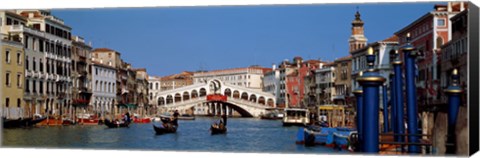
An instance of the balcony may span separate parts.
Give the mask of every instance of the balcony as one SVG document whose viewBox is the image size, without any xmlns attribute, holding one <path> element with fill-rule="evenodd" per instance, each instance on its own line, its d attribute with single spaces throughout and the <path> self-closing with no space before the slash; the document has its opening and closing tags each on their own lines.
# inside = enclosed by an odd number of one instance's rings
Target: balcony
<svg viewBox="0 0 480 158">
<path fill-rule="evenodd" d="M 9 29 L 10 29 L 10 32 L 15 33 L 21 33 L 25 32 L 31 34 L 41 37 L 44 37 L 45 33 L 28 27 L 21 25 L 11 25 Z"/>
<path fill-rule="evenodd" d="M 33 74 L 28 70 L 26 70 L 25 73 L 25 77 L 32 77 Z"/>
</svg>

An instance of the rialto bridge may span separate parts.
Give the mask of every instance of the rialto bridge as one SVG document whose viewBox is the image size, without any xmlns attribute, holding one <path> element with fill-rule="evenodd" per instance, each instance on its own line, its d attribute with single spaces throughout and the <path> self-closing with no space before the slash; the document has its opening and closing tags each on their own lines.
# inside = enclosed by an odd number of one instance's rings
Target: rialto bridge
<svg viewBox="0 0 480 158">
<path fill-rule="evenodd" d="M 159 107 L 163 112 L 168 111 L 170 112 L 178 109 L 180 113 L 192 112 L 196 115 L 222 115 L 225 111 L 229 116 L 236 115 L 240 115 L 243 117 L 257 117 L 266 112 L 267 109 L 275 108 L 276 102 L 274 95 L 257 90 L 251 89 L 244 87 L 227 84 L 217 79 L 212 79 L 208 81 L 209 82 L 196 84 L 179 88 L 161 92 L 157 95 L 157 99 Z"/>
</svg>

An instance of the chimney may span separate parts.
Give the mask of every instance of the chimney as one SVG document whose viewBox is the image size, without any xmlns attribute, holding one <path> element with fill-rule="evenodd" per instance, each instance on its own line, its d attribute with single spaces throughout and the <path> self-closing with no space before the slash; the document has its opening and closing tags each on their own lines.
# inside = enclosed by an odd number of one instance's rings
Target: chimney
<svg viewBox="0 0 480 158">
<path fill-rule="evenodd" d="M 319 63 L 319 68 L 322 68 L 323 67 L 323 63 Z"/>
<path fill-rule="evenodd" d="M 447 10 L 448 12 L 452 12 L 452 2 L 448 2 Z"/>
<path fill-rule="evenodd" d="M 272 64 L 272 70 L 276 70 L 276 65 L 274 64 Z"/>
</svg>

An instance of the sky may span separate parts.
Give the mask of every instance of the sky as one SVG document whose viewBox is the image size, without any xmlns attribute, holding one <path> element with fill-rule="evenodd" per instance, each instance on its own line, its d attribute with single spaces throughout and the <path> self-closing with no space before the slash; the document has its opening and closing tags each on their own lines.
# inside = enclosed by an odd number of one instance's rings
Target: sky
<svg viewBox="0 0 480 158">
<path fill-rule="evenodd" d="M 258 65 L 270 68 L 274 64 L 278 64 L 285 59 L 292 60 L 296 56 L 301 56 L 304 60 L 313 59 L 318 59 L 331 61 L 349 54 L 348 49 L 348 40 L 351 34 L 351 23 L 358 8 L 365 25 L 365 35 L 369 43 L 385 39 L 433 9 L 434 3 L 423 3 L 320 4 L 312 5 L 213 6 L 193 7 L 106 8 L 86 9 L 60 9 L 52 10 L 52 14 L 64 20 L 65 24 L 72 27 L 72 34 L 83 37 L 87 42 L 92 42 L 93 48 L 109 48 L 120 52 L 123 60 L 130 63 L 136 68 L 146 68 L 150 76 L 164 76 L 184 71 L 213 70 L 246 67 L 253 65 Z"/>
</svg>

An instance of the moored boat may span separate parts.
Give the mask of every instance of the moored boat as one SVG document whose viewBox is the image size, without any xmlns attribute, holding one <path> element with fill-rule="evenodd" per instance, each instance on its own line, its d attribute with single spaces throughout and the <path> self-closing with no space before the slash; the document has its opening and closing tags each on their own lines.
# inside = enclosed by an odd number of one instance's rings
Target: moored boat
<svg viewBox="0 0 480 158">
<path fill-rule="evenodd" d="M 151 123 L 151 119 L 149 118 L 134 118 L 134 123 Z"/>
<path fill-rule="evenodd" d="M 118 128 L 125 127 L 129 127 L 129 122 L 119 121 L 111 121 L 107 119 L 105 119 L 105 122 L 104 122 L 107 127 L 112 128 Z"/>
<path fill-rule="evenodd" d="M 336 130 L 336 128 L 330 128 L 315 126 L 310 126 L 306 128 L 305 127 L 303 132 L 304 136 L 304 141 L 306 146 L 321 145 L 328 145 L 334 143 L 334 139 L 333 135 Z"/>
</svg>

